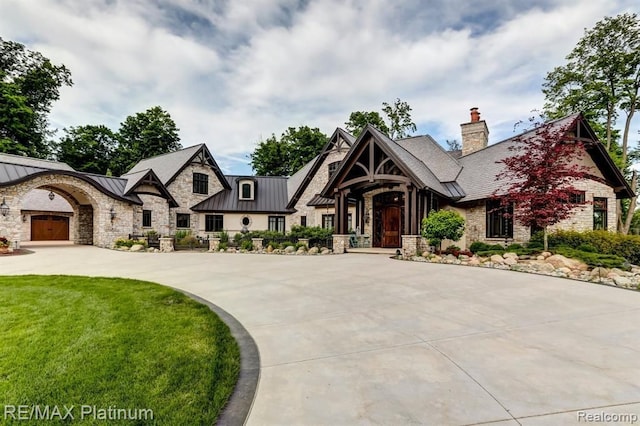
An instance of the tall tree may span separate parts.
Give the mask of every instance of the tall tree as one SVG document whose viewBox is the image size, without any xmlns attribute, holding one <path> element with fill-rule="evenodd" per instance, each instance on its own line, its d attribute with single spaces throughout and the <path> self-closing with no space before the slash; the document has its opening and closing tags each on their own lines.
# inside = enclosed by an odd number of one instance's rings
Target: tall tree
<svg viewBox="0 0 640 426">
<path fill-rule="evenodd" d="M 384 101 L 382 111 L 386 115 L 388 120 L 389 136 L 392 140 L 409 136 L 409 132 L 415 132 L 417 128 L 411 117 L 411 108 L 408 103 L 397 98 L 392 105 Z"/>
<path fill-rule="evenodd" d="M 591 29 L 585 30 L 585 34 L 567 57 L 567 64 L 556 68 L 547 75 L 543 88 L 546 99 L 545 110 L 552 118 L 580 110 L 584 111 L 586 117 L 595 123 L 593 127 L 602 130 L 601 136 L 610 152 L 617 149 L 614 137 L 616 119 L 620 113 L 625 113 L 625 122 L 620 150 L 620 162 L 622 169 L 629 177 L 633 191 L 637 190 L 637 173 L 628 169 L 629 133 L 635 113 L 640 105 L 640 21 L 637 14 L 626 13 L 613 17 L 606 17 L 600 21 Z M 623 219 L 623 208 L 618 201 L 618 230 L 624 233 L 628 233 L 637 199 L 635 196 L 626 210 L 626 218 Z"/>
<path fill-rule="evenodd" d="M 118 134 L 119 144 L 115 151 L 111 168 L 112 172 L 118 176 L 126 172 L 142 159 L 178 150 L 182 148 L 176 125 L 169 113 L 164 110 L 158 105 L 143 112 L 127 117 L 120 127 Z"/>
<path fill-rule="evenodd" d="M 51 133 L 48 129 L 48 116 L 53 102 L 59 99 L 61 86 L 72 86 L 70 71 L 63 65 L 55 65 L 40 53 L 28 50 L 21 43 L 0 39 L 0 151 L 45 158 L 50 154 L 48 137 Z"/>
<path fill-rule="evenodd" d="M 361 111 L 355 111 L 350 114 L 349 119 L 345 124 L 347 131 L 357 138 L 367 124 L 371 124 L 379 130 L 388 135 L 389 134 L 389 130 L 383 119 L 378 112 L 373 111 L 369 112 Z"/>
<path fill-rule="evenodd" d="M 282 134 L 279 140 L 274 134 L 266 140 L 260 142 L 254 151 L 250 156 L 252 168 L 257 175 L 268 176 L 290 176 L 319 154 L 328 140 L 327 136 L 317 128 L 311 128 L 307 126 L 302 126 L 298 128 L 290 127 Z"/>
<path fill-rule="evenodd" d="M 502 208 L 506 211 L 513 206 L 513 216 L 521 225 L 542 229 L 544 233 L 544 249 L 548 249 L 547 228 L 570 216 L 578 205 L 574 200 L 581 192 L 572 185 L 576 181 L 586 178 L 588 171 L 587 167 L 580 165 L 580 160 L 584 152 L 584 148 L 580 141 L 569 139 L 567 135 L 571 122 L 563 126 L 557 123 L 551 124 L 536 124 L 534 129 L 515 138 L 515 142 L 509 149 L 512 155 L 500 161 L 504 166 L 503 170 L 496 175 L 496 179 L 505 182 L 506 189 L 500 189 L 492 195 L 500 200 Z"/>
<path fill-rule="evenodd" d="M 84 126 L 72 127 L 64 130 L 65 135 L 60 139 L 56 151 L 56 156 L 58 160 L 66 163 L 78 171 L 100 174 L 108 174 L 113 153 L 117 145 L 117 135 L 104 125 L 88 125 Z"/>
</svg>

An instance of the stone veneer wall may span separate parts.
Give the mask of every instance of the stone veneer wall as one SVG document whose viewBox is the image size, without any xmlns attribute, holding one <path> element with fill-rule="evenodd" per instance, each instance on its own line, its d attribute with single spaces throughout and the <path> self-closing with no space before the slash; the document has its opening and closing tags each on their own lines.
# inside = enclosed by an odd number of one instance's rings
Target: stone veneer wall
<svg viewBox="0 0 640 426">
<path fill-rule="evenodd" d="M 328 182 L 329 178 L 328 165 L 334 162 L 343 160 L 349 150 L 345 149 L 340 150 L 335 149 L 327 153 L 327 156 L 320 166 L 318 170 L 294 207 L 297 211 L 287 217 L 287 221 L 292 225 L 300 225 L 300 216 L 307 216 L 307 227 L 320 226 L 323 224 L 317 220 L 316 207 L 306 205 L 311 199 L 322 191 Z M 332 214 L 336 210 L 330 207 L 330 212 L 324 214 Z"/>
<path fill-rule="evenodd" d="M 98 190 L 92 185 L 82 180 L 72 176 L 54 175 L 45 175 L 36 177 L 12 186 L 2 188 L 0 193 L 5 199 L 10 208 L 9 214 L 5 217 L 0 217 L 0 235 L 5 236 L 12 241 L 21 241 L 22 233 L 22 216 L 21 209 L 23 197 L 33 189 L 45 186 L 54 188 L 58 187 L 67 192 L 72 191 L 84 200 L 76 200 L 67 198 L 74 210 L 75 222 L 74 229 L 70 231 L 76 244 L 92 244 L 102 247 L 111 247 L 116 238 L 125 237 L 133 230 L 133 209 L 132 204 L 114 199 Z M 112 207 L 116 213 L 116 219 L 112 221 L 110 211 Z M 92 211 L 91 220 L 88 212 Z M 79 201 L 85 203 L 80 206 Z"/>
<path fill-rule="evenodd" d="M 191 207 L 223 190 L 223 187 L 212 169 L 208 166 L 192 163 L 185 168 L 167 188 L 179 205 L 179 207 L 170 209 L 169 218 L 169 233 L 172 234 L 177 230 L 176 225 L 176 214 L 181 213 L 190 214 L 190 229 L 193 235 L 197 235 L 200 228 L 200 215 L 190 210 Z M 197 194 L 193 193 L 193 173 L 201 173 L 209 176 L 208 183 L 209 183 L 208 194 Z M 204 224 L 201 228 L 204 229 Z"/>
<path fill-rule="evenodd" d="M 480 121 L 465 123 L 461 124 L 462 148 L 462 154 L 463 156 L 487 147 L 488 143 L 488 136 L 489 132 L 485 120 L 480 120 Z"/>
<path fill-rule="evenodd" d="M 152 230 L 156 231 L 160 236 L 170 235 L 170 208 L 167 200 L 159 196 L 148 194 L 138 194 L 139 198 L 143 201 L 143 206 L 136 206 L 134 213 L 134 234 L 141 235 Z M 151 210 L 151 227 L 142 227 L 142 220 L 143 210 Z"/>
</svg>

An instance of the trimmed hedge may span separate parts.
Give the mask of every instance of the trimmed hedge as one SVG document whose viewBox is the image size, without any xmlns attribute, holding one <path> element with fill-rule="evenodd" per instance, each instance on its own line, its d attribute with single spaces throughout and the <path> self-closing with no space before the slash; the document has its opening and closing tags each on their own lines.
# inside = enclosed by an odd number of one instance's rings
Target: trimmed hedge
<svg viewBox="0 0 640 426">
<path fill-rule="evenodd" d="M 629 262 L 636 265 L 640 264 L 640 236 L 636 235 L 626 235 L 605 231 L 588 231 L 584 232 L 572 231 L 558 231 L 548 234 L 549 247 L 566 247 L 579 250 L 585 253 L 590 252 L 594 252 L 605 255 L 612 255 L 625 258 Z M 542 233 L 536 233 L 531 240 L 534 244 L 542 241 Z"/>
</svg>

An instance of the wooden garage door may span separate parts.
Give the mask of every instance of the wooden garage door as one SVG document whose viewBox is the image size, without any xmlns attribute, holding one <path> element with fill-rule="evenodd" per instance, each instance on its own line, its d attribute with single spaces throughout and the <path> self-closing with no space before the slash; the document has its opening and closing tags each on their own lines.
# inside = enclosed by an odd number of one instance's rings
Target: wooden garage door
<svg viewBox="0 0 640 426">
<path fill-rule="evenodd" d="M 31 216 L 31 240 L 34 241 L 59 240 L 69 240 L 69 219 L 68 217 L 48 215 Z"/>
</svg>

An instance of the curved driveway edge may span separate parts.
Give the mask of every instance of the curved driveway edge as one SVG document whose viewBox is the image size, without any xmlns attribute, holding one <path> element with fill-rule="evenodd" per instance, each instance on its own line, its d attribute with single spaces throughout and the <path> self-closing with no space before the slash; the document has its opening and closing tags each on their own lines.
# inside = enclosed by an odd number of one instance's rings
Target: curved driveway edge
<svg viewBox="0 0 640 426">
<path fill-rule="evenodd" d="M 229 328 L 233 336 L 239 345 L 241 361 L 239 376 L 233 392 L 217 421 L 216 425 L 228 426 L 242 425 L 246 423 L 256 394 L 260 373 L 260 357 L 258 348 L 253 338 L 237 319 L 218 306 L 203 298 L 184 290 L 176 289 L 193 299 L 209 307 Z"/>
</svg>

